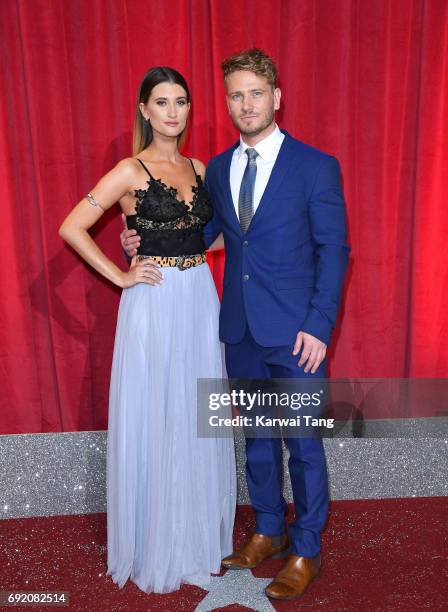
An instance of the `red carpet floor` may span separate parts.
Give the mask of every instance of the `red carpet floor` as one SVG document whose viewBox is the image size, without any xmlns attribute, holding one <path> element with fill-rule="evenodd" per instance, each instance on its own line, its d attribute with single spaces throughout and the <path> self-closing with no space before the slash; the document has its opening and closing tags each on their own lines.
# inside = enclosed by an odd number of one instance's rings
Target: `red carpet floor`
<svg viewBox="0 0 448 612">
<path fill-rule="evenodd" d="M 403 499 L 339 501 L 331 502 L 328 524 L 322 538 L 323 571 L 321 576 L 301 599 L 293 602 L 272 602 L 273 607 L 280 611 L 304 610 L 313 611 L 426 611 L 448 611 L 447 525 L 448 521 L 448 497 Z M 8 519 L 0 522 L 0 551 L 1 567 L 0 590 L 69 591 L 70 607 L 37 606 L 42 609 L 106 612 L 111 611 L 147 611 L 192 612 L 208 592 L 197 587 L 186 585 L 172 595 L 145 595 L 130 580 L 121 591 L 106 575 L 106 514 L 25 519 Z M 238 510 L 235 534 L 236 545 L 242 542 L 254 527 L 251 510 L 244 506 Z M 281 568 L 282 560 L 268 561 L 252 572 L 258 578 L 270 578 Z M 233 612 L 251 609 L 238 605 L 229 605 L 223 608 L 211 608 Z M 32 606 L 8 607 L 1 610 L 29 610 Z"/>
</svg>

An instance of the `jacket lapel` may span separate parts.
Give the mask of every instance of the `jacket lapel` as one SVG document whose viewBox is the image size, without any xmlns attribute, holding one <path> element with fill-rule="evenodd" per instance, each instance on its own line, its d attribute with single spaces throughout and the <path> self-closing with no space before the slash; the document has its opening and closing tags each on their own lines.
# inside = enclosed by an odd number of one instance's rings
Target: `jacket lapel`
<svg viewBox="0 0 448 612">
<path fill-rule="evenodd" d="M 231 163 L 234 151 L 239 145 L 238 141 L 235 145 L 228 150 L 224 158 L 222 166 L 222 174 L 221 179 L 224 189 L 225 213 L 228 217 L 237 227 L 240 233 L 242 234 L 242 232 L 238 217 L 236 213 L 232 197 L 230 181 L 230 171 Z"/>
<path fill-rule="evenodd" d="M 286 130 L 281 130 L 285 135 L 276 160 L 271 172 L 267 185 L 247 231 L 249 231 L 259 218 L 263 216 L 265 210 L 269 208 L 269 202 L 277 190 L 281 185 L 291 163 L 292 159 L 291 151 L 293 140 Z M 230 181 L 230 167 L 234 151 L 240 145 L 237 141 L 226 153 L 223 159 L 221 180 L 224 187 L 224 199 L 225 213 L 237 228 L 239 233 L 243 234 L 235 208 L 232 197 Z"/>
<path fill-rule="evenodd" d="M 252 227 L 263 214 L 269 206 L 269 202 L 275 193 L 280 187 L 292 161 L 291 148 L 293 140 L 285 130 L 280 130 L 286 135 L 281 145 L 279 152 L 272 170 L 267 184 L 259 204 L 255 212 L 248 230 Z"/>
</svg>

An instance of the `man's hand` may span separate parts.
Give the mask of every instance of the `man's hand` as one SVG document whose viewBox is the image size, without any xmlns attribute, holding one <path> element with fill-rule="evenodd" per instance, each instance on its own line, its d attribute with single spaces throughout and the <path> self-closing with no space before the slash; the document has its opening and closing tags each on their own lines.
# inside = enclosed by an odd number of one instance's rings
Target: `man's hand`
<svg viewBox="0 0 448 612">
<path fill-rule="evenodd" d="M 317 338 L 303 331 L 299 331 L 297 335 L 293 351 L 293 355 L 298 355 L 303 343 L 303 348 L 301 357 L 297 365 L 300 367 L 306 363 L 306 367 L 304 368 L 304 372 L 310 371 L 314 374 L 325 357 L 327 345 Z"/>
<path fill-rule="evenodd" d="M 122 218 L 124 226 L 124 230 L 121 232 L 120 237 L 122 247 L 130 258 L 137 254 L 137 250 L 140 245 L 140 237 L 135 229 L 127 230 L 126 218 L 124 214 L 122 214 Z"/>
</svg>

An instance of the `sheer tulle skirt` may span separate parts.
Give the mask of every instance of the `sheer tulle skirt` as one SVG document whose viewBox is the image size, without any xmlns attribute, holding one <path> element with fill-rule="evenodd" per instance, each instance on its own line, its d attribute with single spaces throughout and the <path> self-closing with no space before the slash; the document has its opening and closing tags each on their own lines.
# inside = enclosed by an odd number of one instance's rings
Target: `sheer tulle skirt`
<svg viewBox="0 0 448 612">
<path fill-rule="evenodd" d="M 182 581 L 204 586 L 209 583 L 210 573 L 219 573 L 221 559 L 232 551 L 232 535 L 236 498 L 235 456 L 232 438 L 197 438 L 196 378 L 221 378 L 225 373 L 222 348 L 218 336 L 219 301 L 208 265 L 203 264 L 184 271 L 173 268 L 162 268 L 163 284 L 154 287 L 140 283 L 123 291 L 119 307 L 110 386 L 107 458 L 107 523 L 108 573 L 121 589 L 129 577 L 144 591 L 162 593 L 178 589 Z"/>
</svg>

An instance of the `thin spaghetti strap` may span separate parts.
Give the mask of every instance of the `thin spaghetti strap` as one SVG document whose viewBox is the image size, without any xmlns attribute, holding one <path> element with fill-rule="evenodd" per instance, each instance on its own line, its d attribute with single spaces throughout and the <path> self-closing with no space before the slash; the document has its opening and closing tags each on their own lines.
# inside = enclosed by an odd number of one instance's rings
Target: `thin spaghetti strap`
<svg viewBox="0 0 448 612">
<path fill-rule="evenodd" d="M 136 158 L 140 163 L 144 169 L 150 177 L 150 178 L 154 180 L 154 177 L 153 177 L 148 169 L 141 159 L 137 158 Z"/>
<path fill-rule="evenodd" d="M 188 158 L 189 160 L 195 175 L 196 179 L 197 179 L 199 175 L 198 174 L 195 169 L 194 165 L 191 158 Z"/>
</svg>

